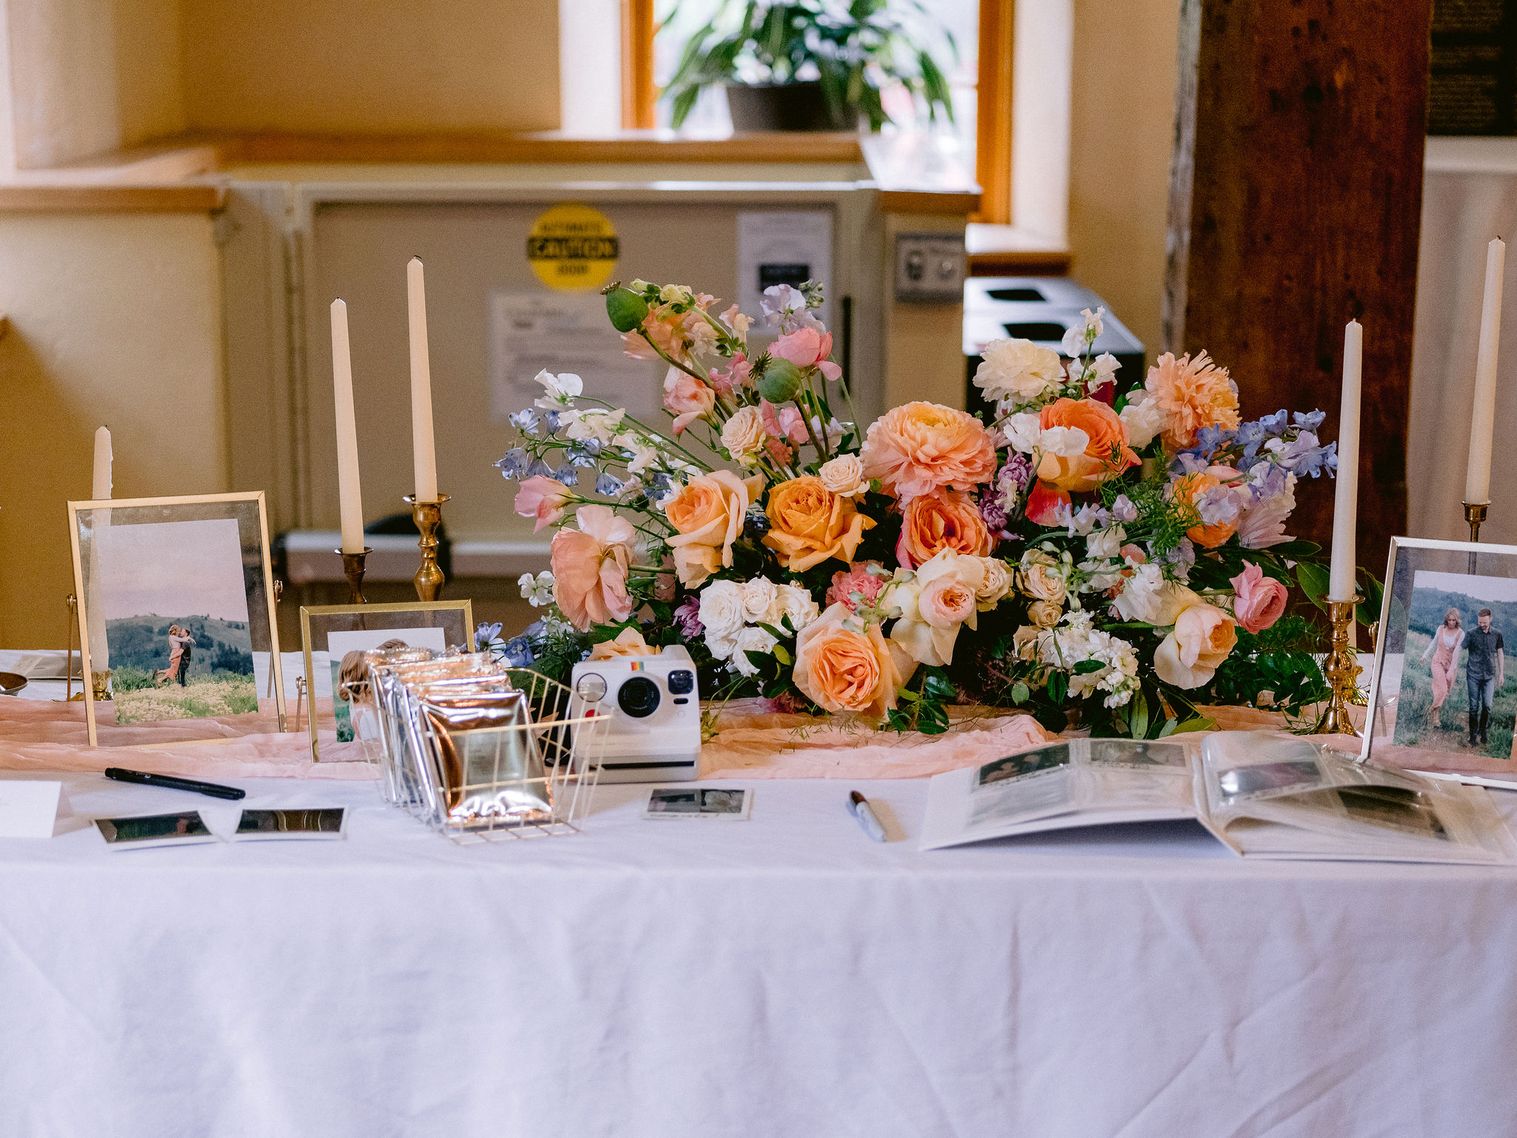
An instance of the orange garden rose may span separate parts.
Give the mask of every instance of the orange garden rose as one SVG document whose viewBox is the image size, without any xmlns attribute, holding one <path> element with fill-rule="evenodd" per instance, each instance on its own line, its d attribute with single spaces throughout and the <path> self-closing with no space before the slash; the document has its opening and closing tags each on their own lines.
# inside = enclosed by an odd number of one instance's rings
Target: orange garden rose
<svg viewBox="0 0 1517 1138">
<path fill-rule="evenodd" d="M 1045 430 L 1054 427 L 1074 428 L 1084 432 L 1089 440 L 1084 453 L 1068 457 L 1044 454 L 1037 472 L 1040 479 L 1057 489 L 1074 492 L 1094 491 L 1101 482 L 1139 464 L 1138 457 L 1128 444 L 1127 428 L 1115 412 L 1104 403 L 1091 399 L 1076 400 L 1063 397 L 1044 407 L 1039 415 L 1039 425 Z"/>
<path fill-rule="evenodd" d="M 924 563 L 941 550 L 950 549 L 965 555 L 988 556 L 993 544 L 992 537 L 978 509 L 965 493 L 940 491 L 914 498 L 905 507 L 902 529 L 896 552 L 898 561 L 906 568 L 913 568 Z"/>
<path fill-rule="evenodd" d="M 698 586 L 721 567 L 732 565 L 732 545 L 741 533 L 747 508 L 761 490 L 762 480 L 757 477 L 743 479 L 729 471 L 720 470 L 692 477 L 665 506 L 665 516 L 677 532 L 669 540 L 675 571 L 681 583 L 691 587 Z"/>
<path fill-rule="evenodd" d="M 850 611 L 842 604 L 834 604 L 797 636 L 793 679 L 798 689 L 821 708 L 831 713 L 860 713 L 879 718 L 895 706 L 897 692 L 907 679 L 879 627 L 872 624 L 860 631 L 847 627 Z"/>
<path fill-rule="evenodd" d="M 1223 485 L 1237 475 L 1237 471 L 1224 467 L 1211 467 L 1206 470 L 1182 475 L 1175 479 L 1173 486 L 1173 496 L 1177 503 L 1193 508 L 1205 494 Z M 1187 530 L 1187 536 L 1195 543 L 1205 548 L 1214 548 L 1224 543 L 1238 530 L 1239 518 L 1208 524 L 1197 523 Z"/>
<path fill-rule="evenodd" d="M 1193 358 L 1188 355 L 1177 358 L 1171 353 L 1164 353 L 1148 373 L 1145 384 L 1166 424 L 1163 433 L 1164 444 L 1173 452 L 1195 445 L 1200 427 L 1215 426 L 1231 429 L 1240 426 L 1238 391 L 1225 368 L 1217 367 L 1203 350 Z"/>
<path fill-rule="evenodd" d="M 851 562 L 865 531 L 875 525 L 875 521 L 859 513 L 852 500 L 829 491 L 818 476 L 804 475 L 778 484 L 769 491 L 767 510 L 770 528 L 762 543 L 775 552 L 784 568 L 795 573 L 803 572 L 831 558 Z"/>
<path fill-rule="evenodd" d="M 893 408 L 869 426 L 861 454 L 865 478 L 879 478 L 883 492 L 903 501 L 943 488 L 968 491 L 989 480 L 996 470 L 997 458 L 993 440 L 983 424 L 967 412 L 919 400 Z"/>
</svg>

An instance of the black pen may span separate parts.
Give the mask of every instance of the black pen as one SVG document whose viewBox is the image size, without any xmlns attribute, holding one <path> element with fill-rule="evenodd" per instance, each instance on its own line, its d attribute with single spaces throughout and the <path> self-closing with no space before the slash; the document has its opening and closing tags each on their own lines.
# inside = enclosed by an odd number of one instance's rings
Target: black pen
<svg viewBox="0 0 1517 1138">
<path fill-rule="evenodd" d="M 160 774 L 111 767 L 104 771 L 105 777 L 113 780 L 187 791 L 229 800 L 240 800 L 246 796 L 245 790 L 224 785 Z"/>
</svg>

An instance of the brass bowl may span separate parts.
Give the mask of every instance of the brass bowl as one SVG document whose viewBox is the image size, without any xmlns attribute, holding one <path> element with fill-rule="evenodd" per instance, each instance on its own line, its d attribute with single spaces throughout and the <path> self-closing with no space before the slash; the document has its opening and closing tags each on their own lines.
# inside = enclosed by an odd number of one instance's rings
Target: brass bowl
<svg viewBox="0 0 1517 1138">
<path fill-rule="evenodd" d="M 14 695 L 27 685 L 27 678 L 16 673 L 0 672 L 0 695 Z"/>
</svg>

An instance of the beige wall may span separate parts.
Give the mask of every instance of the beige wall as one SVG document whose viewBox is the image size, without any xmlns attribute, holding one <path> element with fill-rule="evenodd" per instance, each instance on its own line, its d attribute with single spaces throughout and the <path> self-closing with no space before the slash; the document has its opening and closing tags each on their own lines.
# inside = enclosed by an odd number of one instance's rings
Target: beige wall
<svg viewBox="0 0 1517 1138">
<path fill-rule="evenodd" d="M 90 496 L 93 431 L 104 422 L 114 434 L 116 497 L 227 491 L 221 345 L 220 278 L 211 220 L 205 215 L 54 215 L 0 214 L 0 308 L 10 316 L 10 330 L 0 341 L 0 377 L 5 411 L 0 417 L 0 547 L 6 558 L 0 573 L 0 647 L 63 646 L 66 631 L 64 599 L 72 587 L 65 501 Z"/>
<path fill-rule="evenodd" d="M 224 0 L 182 0 L 185 89 L 190 126 L 210 130 L 360 131 L 369 132 L 484 128 L 532 130 L 556 128 L 559 118 L 559 48 L 557 0 L 408 0 L 404 4 L 363 0 L 261 0 L 257 3 L 229 3 Z"/>
<path fill-rule="evenodd" d="M 1069 234 L 1074 276 L 1101 295 L 1147 347 L 1150 360 L 1166 347 L 1160 343 L 1169 169 L 1173 140 L 1179 0 L 1076 0 L 1073 60 Z"/>
<path fill-rule="evenodd" d="M 12 0 L 3 7 L 5 47 L 9 60 L 9 128 L 13 133 L 14 161 L 17 168 L 48 166 L 111 150 L 182 130 L 185 124 L 180 69 L 178 0 Z"/>
</svg>

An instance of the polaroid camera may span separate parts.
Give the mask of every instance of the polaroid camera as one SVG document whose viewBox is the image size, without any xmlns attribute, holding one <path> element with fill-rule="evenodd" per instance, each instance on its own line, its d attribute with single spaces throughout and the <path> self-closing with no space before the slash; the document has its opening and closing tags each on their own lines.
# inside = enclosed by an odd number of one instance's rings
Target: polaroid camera
<svg viewBox="0 0 1517 1138">
<path fill-rule="evenodd" d="M 688 651 L 683 646 L 668 646 L 658 655 L 582 661 L 574 666 L 571 679 L 576 716 L 607 716 L 611 721 L 605 735 L 601 779 L 611 783 L 691 780 L 696 777 L 701 743 L 700 707 L 696 672 Z"/>
</svg>

